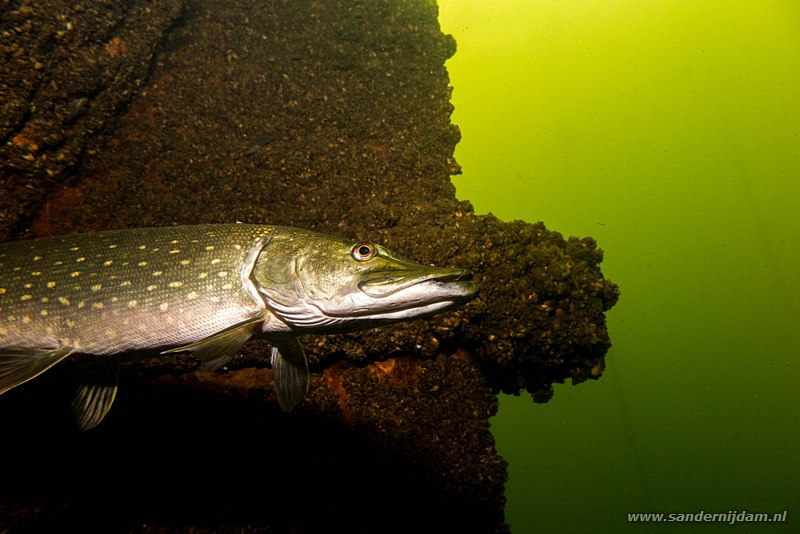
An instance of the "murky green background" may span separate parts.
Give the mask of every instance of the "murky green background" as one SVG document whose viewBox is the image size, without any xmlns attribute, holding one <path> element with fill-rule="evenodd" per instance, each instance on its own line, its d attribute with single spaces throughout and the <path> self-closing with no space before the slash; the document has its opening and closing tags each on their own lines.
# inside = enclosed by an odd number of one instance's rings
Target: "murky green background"
<svg viewBox="0 0 800 534">
<path fill-rule="evenodd" d="M 457 37 L 458 53 L 447 65 L 453 84 L 454 121 L 464 134 L 455 154 L 465 173 L 454 178 L 459 198 L 472 200 L 478 213 L 492 212 L 503 219 L 541 220 L 566 235 L 593 235 L 605 251 L 604 274 L 620 285 L 623 297 L 607 317 L 613 342 L 603 379 L 579 386 L 559 385 L 550 404 L 534 405 L 528 396 L 502 398 L 500 413 L 492 422 L 500 453 L 509 461 L 507 518 L 514 532 L 612 532 L 627 527 L 628 512 L 789 512 L 787 525 L 681 525 L 682 529 L 700 532 L 796 532 L 800 511 L 800 26 L 800 2 L 793 0 L 714 1 L 710 0 L 439 0 L 443 31 Z M 662 525 L 635 528 L 665 532 Z"/>
</svg>

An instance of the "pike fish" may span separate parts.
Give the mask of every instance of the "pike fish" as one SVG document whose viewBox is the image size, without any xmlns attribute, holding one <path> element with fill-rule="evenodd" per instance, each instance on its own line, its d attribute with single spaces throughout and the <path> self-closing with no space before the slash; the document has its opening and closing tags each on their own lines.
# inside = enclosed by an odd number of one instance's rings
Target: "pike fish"
<svg viewBox="0 0 800 534">
<path fill-rule="evenodd" d="M 296 228 L 235 223 L 121 230 L 33 239 L 0 244 L 0 394 L 35 377 L 74 353 L 94 356 L 108 372 L 90 373 L 73 398 L 72 409 L 81 429 L 92 429 L 104 418 L 116 397 L 118 362 L 160 354 L 193 353 L 207 371 L 224 365 L 249 338 L 266 338 L 272 343 L 271 358 L 279 406 L 289 412 L 306 394 L 309 382 L 308 362 L 297 336 L 358 330 L 434 314 L 465 304 L 477 295 L 480 285 L 466 269 L 427 267 L 401 257 L 374 243 L 348 241 Z"/>
</svg>

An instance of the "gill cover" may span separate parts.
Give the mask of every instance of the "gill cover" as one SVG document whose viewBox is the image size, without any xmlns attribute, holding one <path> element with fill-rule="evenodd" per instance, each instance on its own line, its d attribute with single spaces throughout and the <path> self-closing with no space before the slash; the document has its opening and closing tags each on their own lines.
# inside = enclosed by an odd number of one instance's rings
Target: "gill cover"
<svg viewBox="0 0 800 534">
<path fill-rule="evenodd" d="M 477 296 L 479 285 L 468 270 L 428 267 L 403 258 L 380 246 L 367 242 L 351 242 L 297 229 L 276 231 L 262 250 L 255 264 L 252 278 L 268 309 L 291 331 L 346 331 L 409 319 L 437 312 L 466 302 Z"/>
</svg>

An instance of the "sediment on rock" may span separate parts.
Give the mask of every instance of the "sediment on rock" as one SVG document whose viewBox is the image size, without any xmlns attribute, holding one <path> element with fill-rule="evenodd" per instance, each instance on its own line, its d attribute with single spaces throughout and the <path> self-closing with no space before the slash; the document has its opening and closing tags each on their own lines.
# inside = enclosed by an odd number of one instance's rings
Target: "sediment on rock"
<svg viewBox="0 0 800 534">
<path fill-rule="evenodd" d="M 591 238 L 565 238 L 542 225 L 475 215 L 469 202 L 458 202 L 450 177 L 460 170 L 452 155 L 461 134 L 451 122 L 450 86 L 444 63 L 455 51 L 455 41 L 440 32 L 435 4 L 426 0 L 370 0 L 350 2 L 219 0 L 150 2 L 109 1 L 79 7 L 63 1 L 21 2 L 3 14 L 2 107 L 0 175 L 0 239 L 125 227 L 241 221 L 298 226 L 361 240 L 374 240 L 420 262 L 469 268 L 482 280 L 482 294 L 461 311 L 355 334 L 303 337 L 313 376 L 308 398 L 290 415 L 279 413 L 271 387 L 268 342 L 250 342 L 222 373 L 202 373 L 190 357 L 150 360 L 124 366 L 119 397 L 107 420 L 95 431 L 77 435 L 66 415 L 70 384 L 80 365 L 67 363 L 0 397 L 0 415 L 6 423 L 7 444 L 16 459 L 0 491 L 0 528 L 88 524 L 121 532 L 321 530 L 323 521 L 363 529 L 385 519 L 387 532 L 454 530 L 503 533 L 505 462 L 496 454 L 488 420 L 497 410 L 496 392 L 530 392 L 538 402 L 550 399 L 553 383 L 600 378 L 610 343 L 603 316 L 619 297 L 617 287 L 601 275 L 602 252 Z M 102 481 L 111 469 L 126 499 L 113 499 L 86 481 Z M 59 455 L 46 454 L 51 443 L 59 443 Z"/>
</svg>

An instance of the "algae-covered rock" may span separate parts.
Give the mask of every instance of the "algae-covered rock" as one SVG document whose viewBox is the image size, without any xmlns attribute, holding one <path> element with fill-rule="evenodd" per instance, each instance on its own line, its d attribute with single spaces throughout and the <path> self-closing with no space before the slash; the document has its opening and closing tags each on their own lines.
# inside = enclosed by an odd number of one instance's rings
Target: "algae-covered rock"
<svg viewBox="0 0 800 534">
<path fill-rule="evenodd" d="M 482 282 L 482 294 L 460 311 L 349 335 L 304 338 L 312 373 L 310 394 L 291 415 L 279 412 L 272 389 L 268 343 L 252 342 L 220 373 L 202 373 L 192 358 L 155 359 L 123 367 L 119 396 L 107 420 L 94 431 L 80 434 L 66 416 L 73 376 L 80 372 L 79 360 L 0 397 L 5 446 L 14 459 L 0 488 L 0 528 L 92 527 L 116 532 L 229 532 L 321 531 L 335 524 L 354 532 L 508 531 L 503 522 L 505 463 L 497 454 L 488 421 L 498 408 L 494 393 L 529 391 L 538 402 L 548 400 L 554 383 L 599 378 L 609 342 L 603 313 L 615 304 L 619 291 L 600 272 L 602 253 L 591 238 L 565 239 L 540 223 L 502 222 L 491 216 L 476 216 L 468 202 L 457 202 L 450 177 L 460 170 L 452 155 L 461 134 L 451 122 L 450 86 L 444 61 L 455 52 L 455 42 L 439 30 L 436 6 L 427 0 L 293 1 L 214 0 L 209 1 L 65 3 L 17 2 L 2 14 L 3 36 L 0 189 L 0 238 L 138 226 L 241 221 L 299 226 L 357 239 L 375 240 L 419 262 L 470 268 Z"/>
</svg>

